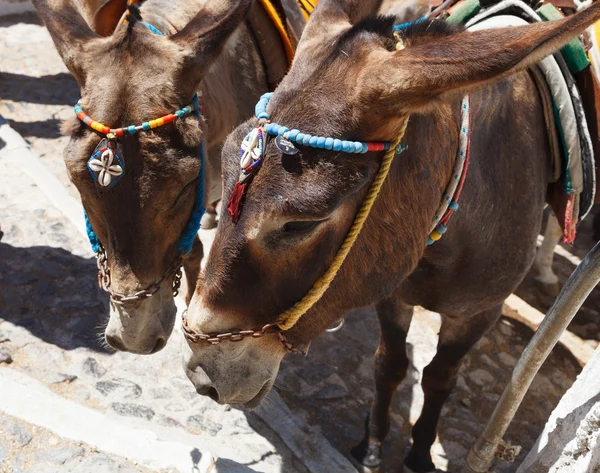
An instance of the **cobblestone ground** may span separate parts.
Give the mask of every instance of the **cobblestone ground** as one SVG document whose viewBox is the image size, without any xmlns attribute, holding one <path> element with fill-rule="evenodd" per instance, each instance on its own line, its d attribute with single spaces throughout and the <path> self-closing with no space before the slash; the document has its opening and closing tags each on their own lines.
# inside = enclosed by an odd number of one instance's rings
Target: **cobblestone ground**
<svg viewBox="0 0 600 473">
<path fill-rule="evenodd" d="M 86 241 L 25 179 L 3 175 L 0 188 L 0 221 L 6 234 L 0 246 L 0 368 L 7 366 L 36 378 L 63 397 L 132 422 L 194 435 L 216 449 L 235 448 L 241 459 L 255 471 L 306 472 L 304 468 L 268 427 L 255 415 L 219 406 L 197 395 L 183 375 L 179 364 L 178 333 L 164 350 L 150 358 L 109 352 L 102 348 L 97 334 L 101 332 L 107 310 L 106 296 L 96 288 L 95 265 Z M 278 384 L 281 394 L 293 413 L 321 431 L 340 451 L 346 452 L 361 439 L 364 419 L 373 396 L 372 357 L 377 343 L 378 329 L 375 315 L 370 309 L 351 314 L 340 332 L 324 335 L 313 343 L 308 358 L 288 357 L 284 362 Z M 58 135 L 59 120 L 72 117 L 71 105 L 78 99 L 78 90 L 55 51 L 48 35 L 33 14 L 0 19 L 0 113 L 25 137 L 44 162 L 76 198 L 78 194 L 68 180 L 61 155 L 67 139 Z M 444 410 L 434 451 L 437 466 L 453 473 L 461 469 L 469 447 L 486 422 L 518 357 L 531 336 L 530 329 L 504 318 L 473 348 L 461 370 L 457 385 Z M 0 418 L 0 463 L 8 472 L 30 467 L 34 471 L 147 471 L 140 467 L 57 437 L 50 432 L 4 416 Z M 433 356 L 440 316 L 418 309 L 409 336 L 408 351 L 413 364 L 393 403 L 392 429 L 386 445 L 383 473 L 398 471 L 409 444 L 410 430 L 422 405 L 422 392 L 418 384 L 421 370 Z M 581 370 L 569 352 L 558 346 L 537 377 L 506 437 L 526 450 L 533 444 L 551 410 Z M 557 258 L 562 282 L 573 267 Z M 513 464 L 497 464 L 497 473 L 515 472 Z M 28 438 L 32 438 L 26 445 L 16 446 Z"/>
<path fill-rule="evenodd" d="M 307 473 L 306 469 L 272 430 L 254 414 L 220 406 L 197 394 L 183 373 L 179 352 L 180 336 L 174 335 L 166 348 L 154 357 L 142 357 L 105 350 L 101 341 L 108 305 L 106 296 L 97 287 L 94 260 L 88 242 L 58 210 L 50 205 L 44 195 L 25 174 L 5 166 L 0 177 L 0 221 L 5 234 L 0 244 L 0 370 L 17 370 L 40 381 L 62 397 L 107 413 L 115 418 L 176 438 L 187 435 L 219 456 L 234 458 L 249 471 Z M 0 18 L 0 113 L 28 142 L 44 163 L 78 199 L 78 194 L 70 183 L 61 156 L 67 140 L 58 133 L 60 120 L 72 117 L 72 106 L 78 98 L 77 86 L 58 56 L 48 34 L 34 15 Z M 96 452 L 88 446 L 75 444 L 53 436 L 44 430 L 2 416 L 0 425 L 0 472 L 40 471 L 107 472 L 145 472 L 149 470 L 114 456 Z M 27 442 L 21 445 L 4 431 L 22 432 Z"/>
<path fill-rule="evenodd" d="M 185 436 L 220 457 L 233 458 L 241 465 L 251 466 L 250 471 L 307 473 L 305 469 L 278 437 L 256 415 L 216 404 L 206 397 L 199 397 L 183 373 L 179 354 L 180 334 L 175 334 L 166 348 L 155 356 L 145 357 L 106 351 L 99 339 L 108 308 L 106 297 L 97 287 L 94 262 L 86 240 L 61 213 L 49 205 L 43 194 L 26 176 L 14 168 L 3 165 L 0 180 L 0 221 L 5 234 L 0 245 L 0 370 L 16 370 L 41 382 L 61 397 L 106 413 L 111 416 L 170 438 Z M 11 446 L 11 440 L 0 435 L 0 452 L 11 452 L 2 461 L 7 472 L 24 472 L 24 465 L 41 466 L 46 461 L 38 460 L 35 445 L 43 445 L 43 438 L 30 449 Z M 73 471 L 97 473 L 119 471 L 115 465 L 122 465 L 123 471 L 145 471 L 107 454 L 97 460 L 92 449 L 84 448 L 81 460 L 73 460 Z M 34 440 L 38 434 L 31 430 Z"/>
<path fill-rule="evenodd" d="M 97 472 L 103 471 L 118 473 L 149 473 L 152 471 L 142 467 L 126 460 L 106 455 L 85 444 L 78 442 L 69 441 L 55 435 L 50 431 L 7 416 L 0 415 L 0 436 L 3 440 L 0 446 L 0 473 L 60 473 Z M 168 470 L 157 470 L 163 473 L 173 473 Z"/>
</svg>

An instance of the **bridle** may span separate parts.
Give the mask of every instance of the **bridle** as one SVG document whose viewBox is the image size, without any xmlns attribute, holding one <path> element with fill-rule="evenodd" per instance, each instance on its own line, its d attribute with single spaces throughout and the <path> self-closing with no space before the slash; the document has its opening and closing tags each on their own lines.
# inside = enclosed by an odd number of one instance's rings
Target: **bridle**
<svg viewBox="0 0 600 473">
<path fill-rule="evenodd" d="M 194 240 L 200 227 L 200 221 L 205 211 L 203 203 L 204 197 L 204 145 L 201 141 L 199 146 L 200 164 L 200 171 L 196 188 L 196 200 L 189 221 L 179 241 L 176 255 L 159 280 L 132 294 L 120 294 L 111 288 L 111 272 L 106 251 L 93 229 L 86 212 L 84 211 L 86 229 L 91 246 L 97 257 L 98 277 L 99 286 L 108 293 L 112 302 L 118 305 L 141 302 L 155 295 L 165 281 L 173 278 L 172 291 L 174 297 L 178 295 L 182 277 L 182 258 L 191 251 Z M 120 148 L 120 139 L 125 136 L 150 131 L 193 113 L 200 120 L 202 116 L 202 94 L 195 95 L 190 104 L 165 116 L 136 125 L 132 125 L 115 129 L 93 120 L 84 112 L 80 100 L 74 107 L 75 114 L 86 125 L 104 136 L 88 163 L 88 168 L 97 185 L 108 190 L 122 178 L 126 170 L 124 158 L 118 155 Z M 131 10 L 137 11 L 136 17 L 142 18 L 136 6 L 137 0 L 129 0 L 127 15 L 124 21 L 128 21 Z M 138 21 L 152 33 L 163 36 L 162 32 L 148 22 Z"/>
<path fill-rule="evenodd" d="M 256 329 L 205 334 L 194 330 L 189 326 L 185 312 L 182 321 L 182 329 L 186 340 L 192 344 L 200 344 L 217 345 L 224 341 L 239 341 L 249 338 L 260 338 L 268 334 L 276 333 L 287 351 L 297 353 L 302 351 L 290 344 L 284 333 L 296 325 L 300 318 L 318 302 L 330 286 L 358 237 L 386 179 L 395 156 L 403 152 L 407 147 L 400 144 L 406 132 L 409 116 L 402 119 L 396 139 L 392 142 L 367 143 L 342 140 L 329 137 L 314 136 L 270 122 L 266 109 L 272 93 L 264 94 L 257 105 L 255 114 L 259 125 L 244 138 L 240 152 L 241 172 L 232 192 L 227 208 L 234 224 L 239 217 L 247 187 L 260 168 L 269 135 L 275 137 L 275 144 L 285 154 L 295 154 L 299 151 L 294 146 L 299 145 L 349 153 L 362 153 L 385 150 L 383 159 L 345 239 L 329 267 L 303 298 L 281 314 L 275 322 Z M 443 195 L 441 204 L 433 219 L 428 238 L 427 245 L 433 244 L 442 237 L 452 216 L 458 209 L 458 202 L 464 183 L 469 163 L 470 125 L 470 96 L 466 94 L 461 104 L 461 126 L 459 136 L 459 148 L 452 177 Z M 411 25 L 404 24 L 394 28 L 394 35 L 397 41 L 395 49 L 403 49 L 402 31 Z"/>
<path fill-rule="evenodd" d="M 293 353 L 298 353 L 303 351 L 288 342 L 284 332 L 292 328 L 305 313 L 320 300 L 337 274 L 356 240 L 364 224 L 389 172 L 394 157 L 406 148 L 400 145 L 408 124 L 408 116 L 403 119 L 397 138 L 392 142 L 365 142 L 351 141 L 328 137 L 314 136 L 270 122 L 266 108 L 273 93 L 267 93 L 262 96 L 255 109 L 258 125 L 243 140 L 240 152 L 240 175 L 229 200 L 227 208 L 230 216 L 235 224 L 241 211 L 245 192 L 253 177 L 257 173 L 261 166 L 269 136 L 276 136 L 275 145 L 286 154 L 294 154 L 298 152 L 294 143 L 314 148 L 353 153 L 362 153 L 385 150 L 385 154 L 377 173 L 346 237 L 329 268 L 302 299 L 280 315 L 276 323 L 266 325 L 262 328 L 214 334 L 205 334 L 195 331 L 188 325 L 185 313 L 182 319 L 182 327 L 185 338 L 192 344 L 206 343 L 210 345 L 216 345 L 226 340 L 239 341 L 249 337 L 258 338 L 270 333 L 277 333 L 280 341 L 286 350 Z"/>
<path fill-rule="evenodd" d="M 105 249 L 101 246 L 97 255 L 98 279 L 99 286 L 106 292 L 109 293 L 110 299 L 114 304 L 121 305 L 129 303 L 140 302 L 149 298 L 156 294 L 164 281 L 173 277 L 172 293 L 174 298 L 178 295 L 182 277 L 182 258 L 180 254 L 176 257 L 168 268 L 164 272 L 160 279 L 143 289 L 132 294 L 126 295 L 114 291 L 111 287 L 110 267 L 108 263 L 108 258 Z"/>
</svg>

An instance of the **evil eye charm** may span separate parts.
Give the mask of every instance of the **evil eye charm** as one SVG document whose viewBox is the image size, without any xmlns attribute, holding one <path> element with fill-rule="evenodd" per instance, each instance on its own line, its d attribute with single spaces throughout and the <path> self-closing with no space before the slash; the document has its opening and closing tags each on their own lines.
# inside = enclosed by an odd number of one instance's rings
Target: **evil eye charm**
<svg viewBox="0 0 600 473">
<path fill-rule="evenodd" d="M 98 146 L 90 158 L 87 164 L 89 170 L 96 183 L 101 187 L 108 188 L 115 184 L 123 176 L 125 169 L 124 163 L 117 151 L 117 147 L 115 143 L 104 138 Z"/>
</svg>

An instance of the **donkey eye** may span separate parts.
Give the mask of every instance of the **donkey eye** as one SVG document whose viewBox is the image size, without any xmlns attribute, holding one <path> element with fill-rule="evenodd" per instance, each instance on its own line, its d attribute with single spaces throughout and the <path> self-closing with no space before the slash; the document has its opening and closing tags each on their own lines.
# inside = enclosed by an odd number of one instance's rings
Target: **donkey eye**
<svg viewBox="0 0 600 473">
<path fill-rule="evenodd" d="M 321 220 L 319 221 L 299 221 L 289 222 L 285 224 L 282 228 L 282 232 L 289 234 L 299 234 L 308 233 L 314 229 L 326 220 Z"/>
</svg>

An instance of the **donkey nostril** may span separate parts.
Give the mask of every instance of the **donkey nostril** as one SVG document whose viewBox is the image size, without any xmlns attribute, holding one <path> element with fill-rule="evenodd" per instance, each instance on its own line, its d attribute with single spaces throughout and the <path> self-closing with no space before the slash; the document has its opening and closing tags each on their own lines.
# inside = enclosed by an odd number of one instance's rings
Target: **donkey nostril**
<svg viewBox="0 0 600 473">
<path fill-rule="evenodd" d="M 218 402 L 219 398 L 218 392 L 217 391 L 214 387 L 211 387 L 208 389 L 207 396 L 210 397 L 213 401 Z"/>
<path fill-rule="evenodd" d="M 218 402 L 219 398 L 219 395 L 217 390 L 213 386 L 209 386 L 204 385 L 196 387 L 196 389 L 197 393 L 201 395 L 210 397 L 213 401 Z"/>
<path fill-rule="evenodd" d="M 108 345 L 117 350 L 124 351 L 128 351 L 124 344 L 117 338 L 113 336 L 109 335 L 105 335 L 105 339 L 108 344 Z"/>
<path fill-rule="evenodd" d="M 159 351 L 165 347 L 168 339 L 160 337 L 157 341 L 152 351 L 151 350 L 151 354 L 153 354 Z"/>
</svg>

